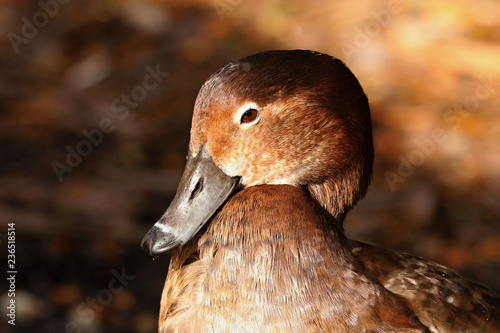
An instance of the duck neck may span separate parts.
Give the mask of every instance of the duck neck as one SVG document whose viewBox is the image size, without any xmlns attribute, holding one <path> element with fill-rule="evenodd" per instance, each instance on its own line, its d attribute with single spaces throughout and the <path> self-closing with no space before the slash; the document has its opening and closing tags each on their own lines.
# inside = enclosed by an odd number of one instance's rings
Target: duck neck
<svg viewBox="0 0 500 333">
<path fill-rule="evenodd" d="M 303 325 L 325 311 L 333 318 L 339 318 L 352 311 L 360 290 L 367 289 L 366 284 L 362 285 L 358 265 L 344 244 L 347 241 L 336 224 L 330 221 L 332 217 L 311 198 L 308 189 L 283 185 L 265 185 L 245 189 L 231 198 L 213 220 L 198 242 L 201 266 L 205 267 L 200 279 L 200 303 L 206 305 L 206 315 L 211 321 L 253 323 L 273 322 L 276 331 L 309 331 Z M 346 328 L 338 332 L 350 332 Z"/>
<path fill-rule="evenodd" d="M 339 223 L 314 200 L 313 200 L 306 188 L 283 185 L 263 185 L 245 189 L 231 198 L 213 220 L 199 242 L 200 258 L 211 262 L 213 267 L 221 271 L 234 270 L 237 266 L 242 275 L 249 274 L 244 270 L 255 270 L 278 276 L 285 273 L 303 279 L 304 271 L 317 277 L 324 273 L 338 280 L 343 280 L 343 275 L 340 271 L 354 269 L 355 261 L 345 246 L 346 240 Z"/>
</svg>

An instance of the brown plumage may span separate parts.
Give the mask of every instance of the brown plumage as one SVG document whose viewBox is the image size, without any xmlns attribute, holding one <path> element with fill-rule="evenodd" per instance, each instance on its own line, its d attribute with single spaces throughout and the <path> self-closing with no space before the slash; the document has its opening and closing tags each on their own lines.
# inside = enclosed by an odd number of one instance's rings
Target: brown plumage
<svg viewBox="0 0 500 333">
<path fill-rule="evenodd" d="M 159 332 L 496 332 L 500 332 L 499 296 L 489 288 L 464 278 L 453 271 L 424 259 L 375 247 L 350 240 L 344 236 L 342 225 L 345 215 L 365 195 L 371 175 L 373 152 L 368 102 L 356 78 L 338 59 L 316 52 L 296 50 L 265 52 L 231 63 L 212 76 L 202 88 L 195 105 L 188 163 L 176 197 L 167 211 L 144 238 L 143 246 L 151 256 L 174 249 L 161 301 Z"/>
<path fill-rule="evenodd" d="M 332 217 L 315 204 L 304 188 L 282 185 L 264 185 L 245 189 L 231 198 L 198 241 L 199 259 L 184 267 L 178 260 L 187 255 L 183 246 L 174 255 L 165 287 L 162 311 L 161 332 L 205 331 L 222 332 L 360 332 L 364 329 L 375 332 L 426 332 L 403 301 L 364 274 L 364 267 L 345 246 L 346 240 L 340 231 L 330 227 Z M 186 323 L 197 326 L 186 327 Z"/>
</svg>

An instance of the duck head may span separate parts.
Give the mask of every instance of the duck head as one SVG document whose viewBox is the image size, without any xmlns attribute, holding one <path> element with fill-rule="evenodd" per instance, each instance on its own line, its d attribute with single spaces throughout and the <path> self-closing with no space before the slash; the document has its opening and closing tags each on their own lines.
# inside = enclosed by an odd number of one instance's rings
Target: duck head
<svg viewBox="0 0 500 333">
<path fill-rule="evenodd" d="M 188 242 L 231 196 L 237 191 L 247 187 L 266 184 L 283 184 L 306 187 L 313 198 L 341 224 L 346 214 L 366 193 L 372 172 L 373 152 L 370 113 L 367 99 L 357 79 L 341 61 L 328 55 L 306 50 L 289 50 L 285 51 L 268 51 L 243 58 L 227 65 L 211 76 L 201 88 L 195 104 L 187 164 L 175 197 L 165 213 L 146 235 L 141 243 L 143 248 L 151 257 L 170 250 Z"/>
</svg>

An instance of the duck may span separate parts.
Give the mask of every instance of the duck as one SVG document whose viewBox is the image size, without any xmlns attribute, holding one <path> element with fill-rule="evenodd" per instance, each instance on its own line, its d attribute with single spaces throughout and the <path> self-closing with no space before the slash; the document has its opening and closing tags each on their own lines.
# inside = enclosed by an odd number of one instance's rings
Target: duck
<svg viewBox="0 0 500 333">
<path fill-rule="evenodd" d="M 254 54 L 230 63 L 213 74 L 203 85 L 195 101 L 186 166 L 173 201 L 163 215 L 144 236 L 141 245 L 148 256 L 155 257 L 163 253 L 172 254 L 161 298 L 157 332 L 500 332 L 500 296 L 490 288 L 461 276 L 455 271 L 423 258 L 354 241 L 345 236 L 343 226 L 346 215 L 366 194 L 372 175 L 374 153 L 369 102 L 358 80 L 342 61 L 328 54 L 306 50 L 275 50 Z"/>
</svg>

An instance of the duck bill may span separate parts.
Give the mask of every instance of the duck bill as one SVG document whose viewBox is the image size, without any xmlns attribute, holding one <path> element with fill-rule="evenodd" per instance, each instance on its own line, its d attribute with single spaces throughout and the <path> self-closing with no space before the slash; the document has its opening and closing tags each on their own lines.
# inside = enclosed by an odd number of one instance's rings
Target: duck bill
<svg viewBox="0 0 500 333">
<path fill-rule="evenodd" d="M 226 175 L 215 163 L 204 145 L 196 157 L 189 157 L 175 197 L 166 211 L 142 239 L 141 247 L 149 256 L 154 257 L 183 245 L 191 239 L 227 200 L 231 196 L 238 190 L 239 178 Z"/>
</svg>

